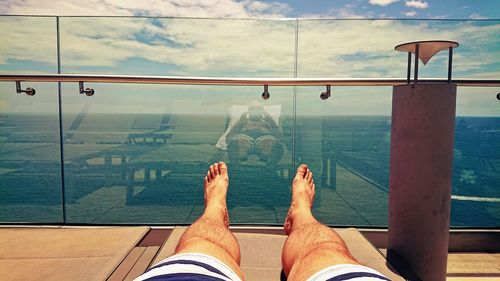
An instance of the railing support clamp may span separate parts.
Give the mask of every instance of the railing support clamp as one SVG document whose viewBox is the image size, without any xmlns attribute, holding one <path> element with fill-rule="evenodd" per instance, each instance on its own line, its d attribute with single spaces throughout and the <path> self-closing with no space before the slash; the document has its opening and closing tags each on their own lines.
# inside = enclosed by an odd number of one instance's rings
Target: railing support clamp
<svg viewBox="0 0 500 281">
<path fill-rule="evenodd" d="M 331 95 L 331 85 L 326 85 L 326 91 L 321 93 L 320 96 L 321 99 L 324 100 L 328 99 Z"/>
<path fill-rule="evenodd" d="M 262 94 L 262 98 L 265 100 L 269 99 L 270 95 L 270 94 L 268 90 L 268 85 L 266 85 L 268 84 L 264 85 L 264 90 Z"/>
<path fill-rule="evenodd" d="M 93 88 L 84 88 L 84 83 L 85 82 L 81 81 L 79 83 L 79 93 L 81 94 L 85 94 L 87 96 L 93 96 L 95 92 Z"/>
<path fill-rule="evenodd" d="M 24 90 L 21 87 L 21 83 L 20 81 L 16 81 L 16 91 L 18 94 L 22 93 L 26 93 L 24 94 L 31 96 L 35 95 L 36 92 L 34 88 L 29 87 Z"/>
</svg>

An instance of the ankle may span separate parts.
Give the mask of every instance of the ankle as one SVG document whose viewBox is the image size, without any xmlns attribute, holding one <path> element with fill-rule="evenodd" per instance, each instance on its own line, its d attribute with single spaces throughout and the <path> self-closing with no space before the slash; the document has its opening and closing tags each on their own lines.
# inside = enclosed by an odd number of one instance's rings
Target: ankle
<svg viewBox="0 0 500 281">
<path fill-rule="evenodd" d="M 218 215 L 220 214 L 225 215 L 227 212 L 227 208 L 226 204 L 221 203 L 217 202 L 212 202 L 208 204 L 205 209 L 205 213 L 210 214 Z"/>
<path fill-rule="evenodd" d="M 291 205 L 292 209 L 305 209 L 310 211 L 312 207 L 312 203 L 306 196 L 299 194 L 294 194 L 292 197 L 292 201 Z"/>
<path fill-rule="evenodd" d="M 314 220 L 310 207 L 302 205 L 298 206 L 296 205 L 292 205 L 290 214 L 292 217 L 294 222 L 306 222 L 311 220 L 312 219 Z"/>
</svg>

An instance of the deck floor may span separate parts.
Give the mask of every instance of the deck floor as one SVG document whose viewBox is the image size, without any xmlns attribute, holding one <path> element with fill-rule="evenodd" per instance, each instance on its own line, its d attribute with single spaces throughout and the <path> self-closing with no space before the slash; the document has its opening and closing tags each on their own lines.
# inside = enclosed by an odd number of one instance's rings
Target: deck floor
<svg viewBox="0 0 500 281">
<path fill-rule="evenodd" d="M 70 280 L 132 280 L 152 265 L 173 252 L 177 240 L 183 232 L 185 228 L 167 229 L 150 229 L 146 227 L 53 227 L 49 235 L 41 230 L 48 228 L 26 227 L 0 227 L 0 280 L 22 280 L 29 275 L 31 280 L 55 280 L 72 275 Z M 248 272 L 247 281 L 262 280 L 262 274 L 271 274 L 275 280 L 279 280 L 280 265 L 279 254 L 284 237 L 278 228 L 256 228 L 249 230 L 234 230 L 246 257 L 242 257 L 242 266 Z M 451 252 L 448 258 L 448 268 L 447 281 L 500 280 L 500 253 L 476 252 Z M 369 247 L 352 249 L 358 259 L 377 259 L 378 251 L 383 260 L 384 249 L 376 249 L 368 242 Z M 363 244 L 357 232 L 340 230 L 345 235 L 351 235 L 346 242 L 351 245 Z M 271 267 L 265 259 L 270 253 L 259 255 L 259 251 L 255 250 L 256 244 L 277 253 L 275 258 L 271 257 Z M 96 267 L 95 262 L 103 266 Z M 94 269 L 89 271 L 88 266 Z"/>
<path fill-rule="evenodd" d="M 447 280 L 452 281 L 457 281 L 494 280 L 500 280 L 500 253 L 480 253 L 476 252 L 470 253 L 461 253 L 450 253 L 448 256 L 448 261 Z"/>
</svg>

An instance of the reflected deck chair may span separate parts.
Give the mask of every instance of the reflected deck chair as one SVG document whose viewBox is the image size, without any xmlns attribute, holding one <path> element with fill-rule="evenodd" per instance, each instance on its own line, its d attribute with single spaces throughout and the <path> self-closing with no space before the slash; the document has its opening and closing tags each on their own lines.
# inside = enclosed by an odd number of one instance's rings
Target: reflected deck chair
<svg viewBox="0 0 500 281">
<path fill-rule="evenodd" d="M 240 111 L 246 111 L 249 106 L 233 106 L 229 108 L 229 117 L 224 114 L 198 115 L 182 112 L 182 101 L 173 107 L 174 111 L 171 116 L 171 128 L 172 137 L 168 143 L 159 145 L 154 148 L 132 158 L 128 163 L 127 203 L 133 204 L 134 186 L 165 188 L 165 180 L 173 185 L 184 185 L 190 182 L 197 183 L 205 174 L 209 164 L 221 161 L 228 161 L 227 151 L 224 146 L 225 136 L 231 126 L 231 122 L 235 123 L 241 115 Z M 287 149 L 278 164 L 279 175 L 288 179 L 291 165 L 291 153 Z M 194 107 L 199 106 L 199 112 L 225 112 L 218 106 L 212 107 L 191 101 L 186 101 L 192 112 Z M 277 119 L 282 107 L 279 105 L 275 108 Z M 248 166 L 255 170 L 256 166 L 262 168 L 262 163 Z M 238 117 L 231 119 L 231 114 Z M 179 186 L 173 186 L 174 190 Z"/>
<path fill-rule="evenodd" d="M 166 143 L 159 142 L 150 150 L 131 158 L 128 162 L 127 202 L 130 203 L 134 192 L 134 186 L 155 187 L 165 187 L 169 182 L 173 185 L 181 185 L 185 182 L 199 180 L 204 175 L 209 164 L 223 160 L 224 152 L 214 146 L 225 129 L 225 115 L 216 113 L 224 111 L 220 106 L 203 104 L 199 101 L 185 100 L 176 100 L 172 106 L 169 123 L 168 133 L 172 135 Z"/>
</svg>

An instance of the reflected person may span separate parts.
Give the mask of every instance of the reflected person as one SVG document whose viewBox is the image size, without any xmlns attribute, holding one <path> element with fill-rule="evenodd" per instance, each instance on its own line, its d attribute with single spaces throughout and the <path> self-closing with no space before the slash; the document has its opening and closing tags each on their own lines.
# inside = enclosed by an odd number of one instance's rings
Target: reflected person
<svg viewBox="0 0 500 281">
<path fill-rule="evenodd" d="M 188 227 L 181 237 L 173 255 L 161 261 L 137 278 L 136 281 L 145 280 L 192 280 L 196 281 L 209 280 L 242 281 L 244 277 L 240 265 L 241 258 L 239 243 L 229 228 L 229 219 L 226 198 L 229 185 L 228 169 L 225 163 L 219 162 L 210 166 L 204 181 L 204 191 L 205 209 L 201 217 Z M 315 194 L 315 186 L 312 173 L 306 164 L 302 164 L 298 169 L 292 184 L 292 201 L 284 225 L 285 232 L 288 236 L 282 249 L 282 266 L 288 281 L 324 281 L 329 280 L 370 281 L 390 280 L 375 270 L 360 264 L 350 253 L 344 241 L 334 230 L 318 222 L 311 212 Z"/>
<path fill-rule="evenodd" d="M 255 154 L 260 160 L 265 162 L 270 166 L 275 166 L 282 157 L 284 150 L 281 140 L 282 134 L 280 129 L 273 118 L 269 114 L 257 100 L 250 103 L 247 113 L 243 113 L 239 119 L 228 133 L 226 137 L 226 143 L 228 143 L 228 151 L 229 159 L 232 165 L 238 166 L 241 161 L 246 161 L 250 155 Z"/>
</svg>

